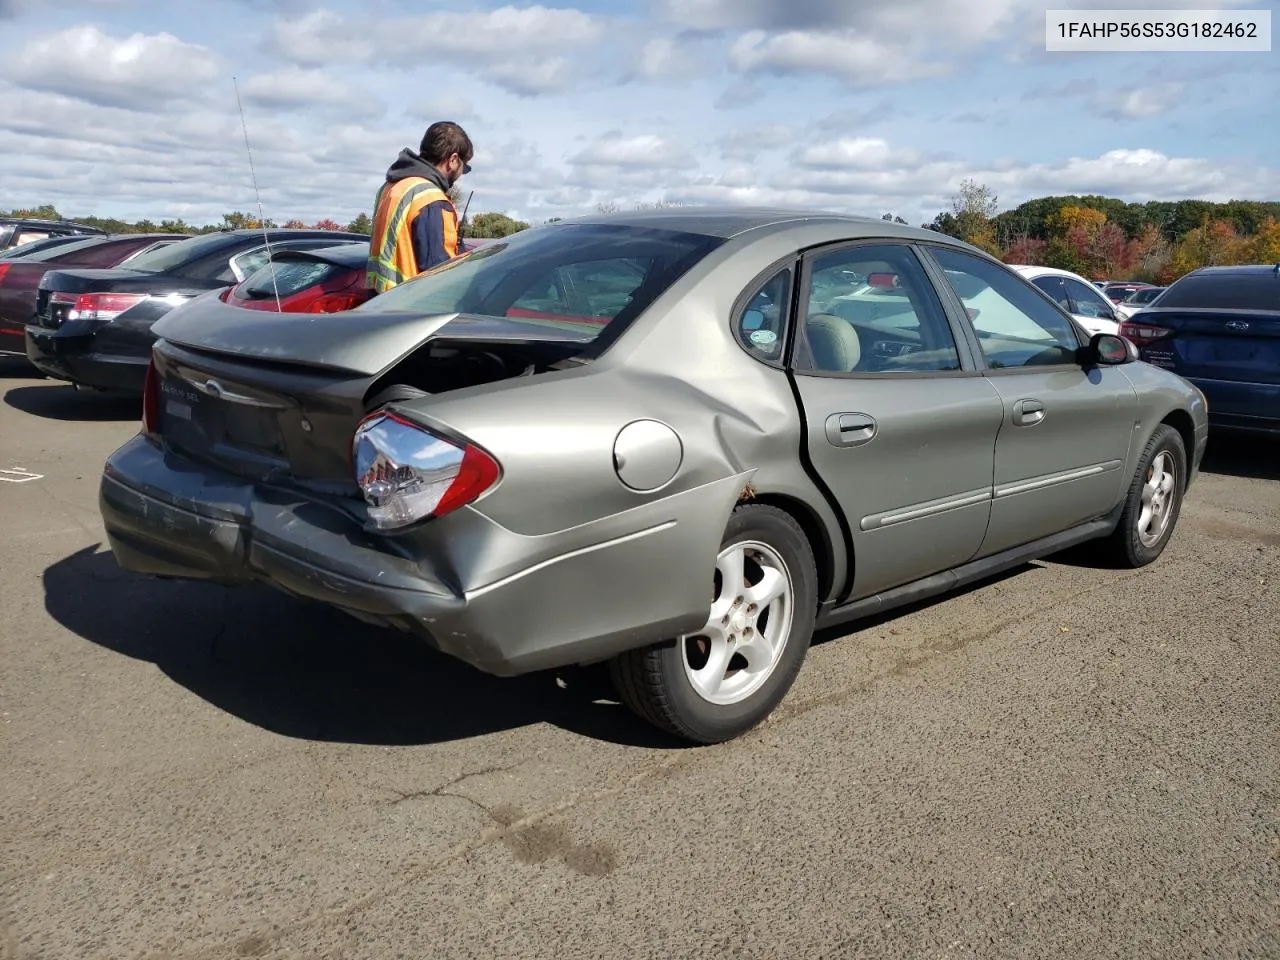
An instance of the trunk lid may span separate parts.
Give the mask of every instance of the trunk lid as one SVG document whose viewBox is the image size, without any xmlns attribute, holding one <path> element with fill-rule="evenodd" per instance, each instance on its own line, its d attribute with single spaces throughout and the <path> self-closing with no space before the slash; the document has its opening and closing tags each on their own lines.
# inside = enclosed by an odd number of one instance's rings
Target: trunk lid
<svg viewBox="0 0 1280 960">
<path fill-rule="evenodd" d="M 88 294 L 116 293 L 145 295 L 148 299 L 125 311 L 132 320 L 135 311 L 140 310 L 139 318 L 154 319 L 182 300 L 229 285 L 219 280 L 202 280 L 125 268 L 101 269 L 50 270 L 41 278 L 35 300 L 34 324 L 51 329 L 60 328 L 72 306 L 65 298 Z M 54 293 L 62 295 L 63 300 L 54 297 Z"/>
<path fill-rule="evenodd" d="M 1155 308 L 1138 311 L 1125 324 L 1135 328 L 1133 339 L 1138 340 L 1142 359 L 1188 378 L 1266 384 L 1280 384 L 1280 311 L 1228 310 L 1201 308 Z"/>
<path fill-rule="evenodd" d="M 158 384 L 158 428 L 162 441 L 174 450 L 255 481 L 336 497 L 358 496 L 349 448 L 358 422 L 368 411 L 367 398 L 391 382 L 405 382 L 433 394 L 508 378 L 541 364 L 548 368 L 590 340 L 589 335 L 519 319 L 471 317 L 455 314 L 429 316 L 373 313 L 295 314 L 238 309 L 209 294 L 171 311 L 153 327 L 159 340 L 152 352 Z M 477 362 L 480 349 L 488 359 Z"/>
</svg>

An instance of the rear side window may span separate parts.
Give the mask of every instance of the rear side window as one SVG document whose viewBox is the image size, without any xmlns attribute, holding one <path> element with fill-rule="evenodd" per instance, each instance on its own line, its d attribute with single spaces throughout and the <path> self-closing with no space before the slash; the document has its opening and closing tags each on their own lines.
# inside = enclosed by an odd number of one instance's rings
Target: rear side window
<svg viewBox="0 0 1280 960">
<path fill-rule="evenodd" d="M 1196 308 L 1280 310 L 1280 275 L 1273 270 L 1259 273 L 1187 276 L 1178 280 L 1165 290 L 1158 303 L 1159 308 Z"/>
<path fill-rule="evenodd" d="M 236 292 L 240 296 L 249 299 L 273 298 L 277 291 L 282 298 L 293 295 L 342 273 L 345 269 L 332 263 L 296 260 L 285 260 L 264 265 L 246 279 Z"/>
</svg>

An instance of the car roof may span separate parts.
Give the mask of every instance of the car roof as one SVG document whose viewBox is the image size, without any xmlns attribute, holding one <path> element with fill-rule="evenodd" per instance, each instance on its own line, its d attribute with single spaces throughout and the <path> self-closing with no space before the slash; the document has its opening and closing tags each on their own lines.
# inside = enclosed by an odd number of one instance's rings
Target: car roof
<svg viewBox="0 0 1280 960">
<path fill-rule="evenodd" d="M 578 224 L 606 224 L 671 230 L 729 239 L 749 231 L 771 228 L 775 230 L 818 223 L 838 223 L 864 227 L 867 235 L 894 235 L 952 239 L 936 231 L 891 222 L 878 217 L 837 213 L 812 209 L 733 206 L 689 206 L 586 215 L 562 220 L 545 226 L 552 228 Z"/>
<path fill-rule="evenodd" d="M 1039 265 L 1009 264 L 1010 268 L 1022 274 L 1027 277 L 1052 275 L 1068 277 L 1086 282 L 1093 283 L 1081 275 L 1064 269 Z"/>
<path fill-rule="evenodd" d="M 1273 273 L 1280 276 L 1280 263 L 1275 264 L 1248 264 L 1209 266 L 1199 268 L 1186 275 L 1209 276 L 1237 276 L 1256 275 Z"/>
</svg>

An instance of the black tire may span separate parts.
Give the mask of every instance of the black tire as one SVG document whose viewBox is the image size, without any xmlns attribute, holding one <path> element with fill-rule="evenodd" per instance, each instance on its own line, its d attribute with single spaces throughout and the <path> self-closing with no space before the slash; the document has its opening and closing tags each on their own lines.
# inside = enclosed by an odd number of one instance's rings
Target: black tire
<svg viewBox="0 0 1280 960">
<path fill-rule="evenodd" d="M 779 556 L 789 576 L 791 591 L 791 621 L 784 648 L 768 677 L 755 691 L 733 704 L 714 704 L 697 693 L 685 670 L 686 642 L 675 640 L 623 653 L 610 661 L 610 676 L 620 699 L 636 714 L 659 728 L 696 743 L 709 744 L 730 740 L 757 726 L 773 712 L 794 683 L 811 643 L 817 606 L 817 574 L 812 548 L 800 525 L 785 511 L 763 504 L 740 505 L 730 517 L 720 549 L 751 540 L 767 546 Z"/>
<path fill-rule="evenodd" d="M 370 413 L 388 404 L 409 401 L 429 396 L 429 393 L 418 388 L 405 384 L 391 384 L 379 392 L 366 403 L 366 412 Z"/>
<path fill-rule="evenodd" d="M 1125 505 L 1115 531 L 1099 544 L 1101 554 L 1113 565 L 1124 568 L 1139 568 L 1154 562 L 1165 549 L 1177 524 L 1186 487 L 1188 458 L 1181 434 L 1168 424 L 1161 424 L 1156 428 L 1147 444 L 1126 495 Z M 1150 542 L 1144 542 L 1140 534 L 1139 523 L 1143 508 L 1143 489 L 1156 461 L 1166 456 L 1171 460 L 1174 473 L 1174 484 L 1168 495 L 1168 519 L 1158 537 Z"/>
</svg>

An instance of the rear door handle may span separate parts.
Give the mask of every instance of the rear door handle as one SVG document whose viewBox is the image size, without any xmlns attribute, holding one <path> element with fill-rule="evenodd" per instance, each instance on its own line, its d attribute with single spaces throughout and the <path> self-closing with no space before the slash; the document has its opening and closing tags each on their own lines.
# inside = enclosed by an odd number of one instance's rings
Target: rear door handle
<svg viewBox="0 0 1280 960">
<path fill-rule="evenodd" d="M 1024 426 L 1034 425 L 1042 421 L 1045 416 L 1045 407 L 1040 401 L 1032 399 L 1024 399 L 1016 402 L 1013 409 L 1013 421 L 1015 425 Z"/>
<path fill-rule="evenodd" d="M 833 445 L 843 447 L 860 445 L 872 440 L 878 429 L 877 421 L 868 415 L 859 413 L 838 413 L 828 417 L 825 424 L 825 430 L 828 441 Z"/>
</svg>

